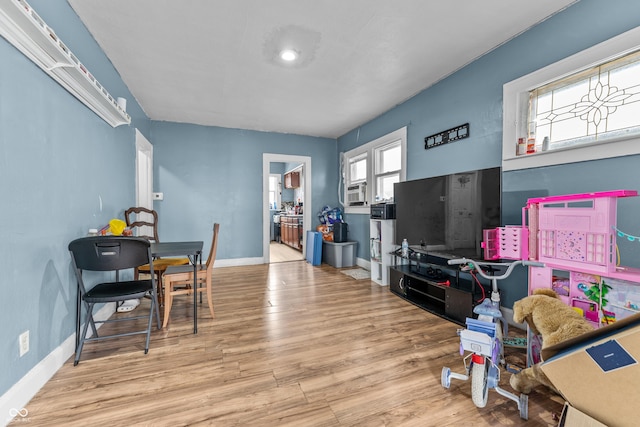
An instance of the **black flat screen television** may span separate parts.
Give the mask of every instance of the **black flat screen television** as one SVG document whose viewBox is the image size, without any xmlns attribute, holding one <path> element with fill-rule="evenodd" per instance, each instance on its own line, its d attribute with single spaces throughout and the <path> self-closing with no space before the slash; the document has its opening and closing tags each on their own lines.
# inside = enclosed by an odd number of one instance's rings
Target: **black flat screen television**
<svg viewBox="0 0 640 427">
<path fill-rule="evenodd" d="M 403 239 L 407 239 L 411 248 L 418 251 L 446 258 L 458 258 L 462 257 L 482 259 L 483 255 L 481 244 L 483 237 L 483 230 L 498 227 L 501 223 L 501 169 L 498 167 L 402 182 L 394 184 L 394 197 L 396 205 L 396 244 L 401 245 Z"/>
</svg>

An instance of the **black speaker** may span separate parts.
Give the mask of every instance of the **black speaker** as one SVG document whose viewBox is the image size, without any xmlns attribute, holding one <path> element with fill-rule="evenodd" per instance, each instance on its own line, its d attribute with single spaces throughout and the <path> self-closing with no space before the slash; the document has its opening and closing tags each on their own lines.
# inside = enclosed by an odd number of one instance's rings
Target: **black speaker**
<svg viewBox="0 0 640 427">
<path fill-rule="evenodd" d="M 333 224 L 333 241 L 336 243 L 342 243 L 348 241 L 348 224 L 343 222 L 338 222 Z"/>
</svg>

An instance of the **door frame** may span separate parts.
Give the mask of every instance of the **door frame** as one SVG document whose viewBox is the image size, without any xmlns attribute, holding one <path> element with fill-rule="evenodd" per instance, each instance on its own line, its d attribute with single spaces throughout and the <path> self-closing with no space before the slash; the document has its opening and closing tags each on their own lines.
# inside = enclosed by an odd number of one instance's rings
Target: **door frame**
<svg viewBox="0 0 640 427">
<path fill-rule="evenodd" d="M 303 225 L 303 234 L 302 238 L 303 244 L 303 250 L 306 249 L 306 231 L 310 229 L 312 208 L 311 204 L 312 196 L 312 161 L 310 156 L 304 156 L 270 153 L 263 153 L 263 263 L 270 264 L 270 252 L 269 248 L 270 242 L 270 223 L 268 201 L 270 167 L 270 163 L 274 162 L 289 163 L 303 163 L 304 176 Z"/>
<path fill-rule="evenodd" d="M 136 158 L 136 206 L 153 209 L 153 146 L 137 128 L 135 134 Z M 154 231 L 143 228 L 137 231 L 142 234 L 152 235 Z M 136 215 L 137 220 L 151 221 L 150 214 L 144 214 L 149 216 L 148 218 L 140 217 L 141 214 Z"/>
<path fill-rule="evenodd" d="M 153 199 L 152 195 L 153 189 L 153 146 L 140 131 L 136 128 L 136 137 L 135 141 L 136 147 L 136 206 L 144 207 L 149 209 L 153 209 Z"/>
</svg>

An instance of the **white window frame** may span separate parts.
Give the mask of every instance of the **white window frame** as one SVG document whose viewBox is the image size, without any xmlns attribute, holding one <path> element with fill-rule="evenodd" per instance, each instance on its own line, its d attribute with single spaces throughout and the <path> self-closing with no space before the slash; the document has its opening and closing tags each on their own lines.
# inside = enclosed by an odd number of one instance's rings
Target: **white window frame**
<svg viewBox="0 0 640 427">
<path fill-rule="evenodd" d="M 344 153 L 343 164 L 345 174 L 342 191 L 344 195 L 347 195 L 347 187 L 350 183 L 349 170 L 349 160 L 366 155 L 367 160 L 366 201 L 365 205 L 361 206 L 349 206 L 345 196 L 344 205 L 344 212 L 350 214 L 370 214 L 370 205 L 374 202 L 376 181 L 375 164 L 375 150 L 383 147 L 399 140 L 401 145 L 401 160 L 400 181 L 406 181 L 406 175 L 407 129 L 406 126 L 399 129 Z"/>
<path fill-rule="evenodd" d="M 276 174 L 270 173 L 269 175 L 269 179 L 273 178 L 276 179 L 277 185 L 276 183 L 277 187 L 275 190 L 275 196 L 277 209 L 276 210 L 280 209 L 281 205 L 282 185 L 281 181 L 282 177 L 280 174 Z M 269 187 L 269 192 L 271 192 L 271 190 Z M 271 206 L 268 208 L 273 209 Z"/>
<path fill-rule="evenodd" d="M 367 171 L 370 165 L 370 160 L 367 152 L 361 153 L 355 156 L 348 157 L 346 164 L 348 169 L 347 174 L 349 184 L 355 184 L 365 182 L 368 184 L 368 180 L 369 178 L 367 173 L 364 179 L 352 180 L 351 177 L 351 163 L 358 162 L 364 159 L 366 161 Z"/>
<path fill-rule="evenodd" d="M 640 48 L 640 26 L 618 36 L 508 83 L 503 86 L 503 137 L 502 170 L 506 171 L 579 162 L 630 155 L 640 154 L 640 137 L 636 135 L 629 137 L 625 137 L 525 155 L 516 156 L 518 137 L 526 136 L 529 92 L 536 88 L 586 69 L 612 60 L 632 52 Z"/>
<path fill-rule="evenodd" d="M 377 193 L 379 192 L 378 185 L 378 179 L 391 176 L 396 174 L 400 175 L 402 168 L 402 164 L 400 170 L 396 170 L 384 172 L 378 170 L 380 165 L 379 162 L 381 162 L 382 154 L 386 150 L 400 146 L 402 157 L 402 145 L 398 144 L 398 140 L 395 140 L 387 144 L 377 147 L 372 150 L 373 154 L 373 173 L 372 182 L 373 186 L 372 191 L 372 196 L 374 199 L 374 203 L 376 202 L 375 198 Z"/>
</svg>

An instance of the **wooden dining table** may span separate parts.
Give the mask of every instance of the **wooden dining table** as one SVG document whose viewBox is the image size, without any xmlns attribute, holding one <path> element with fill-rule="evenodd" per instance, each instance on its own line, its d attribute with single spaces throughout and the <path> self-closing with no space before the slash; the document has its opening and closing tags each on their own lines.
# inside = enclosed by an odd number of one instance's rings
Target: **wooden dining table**
<svg viewBox="0 0 640 427">
<path fill-rule="evenodd" d="M 192 333 L 197 334 L 197 292 L 195 292 L 197 284 L 197 272 L 198 264 L 201 260 L 201 256 L 203 247 L 203 241 L 177 241 L 175 242 L 151 242 L 151 253 L 154 258 L 160 257 L 181 256 L 185 256 L 189 258 L 190 262 L 193 266 L 194 271 L 193 296 L 193 320 L 194 324 Z"/>
</svg>

